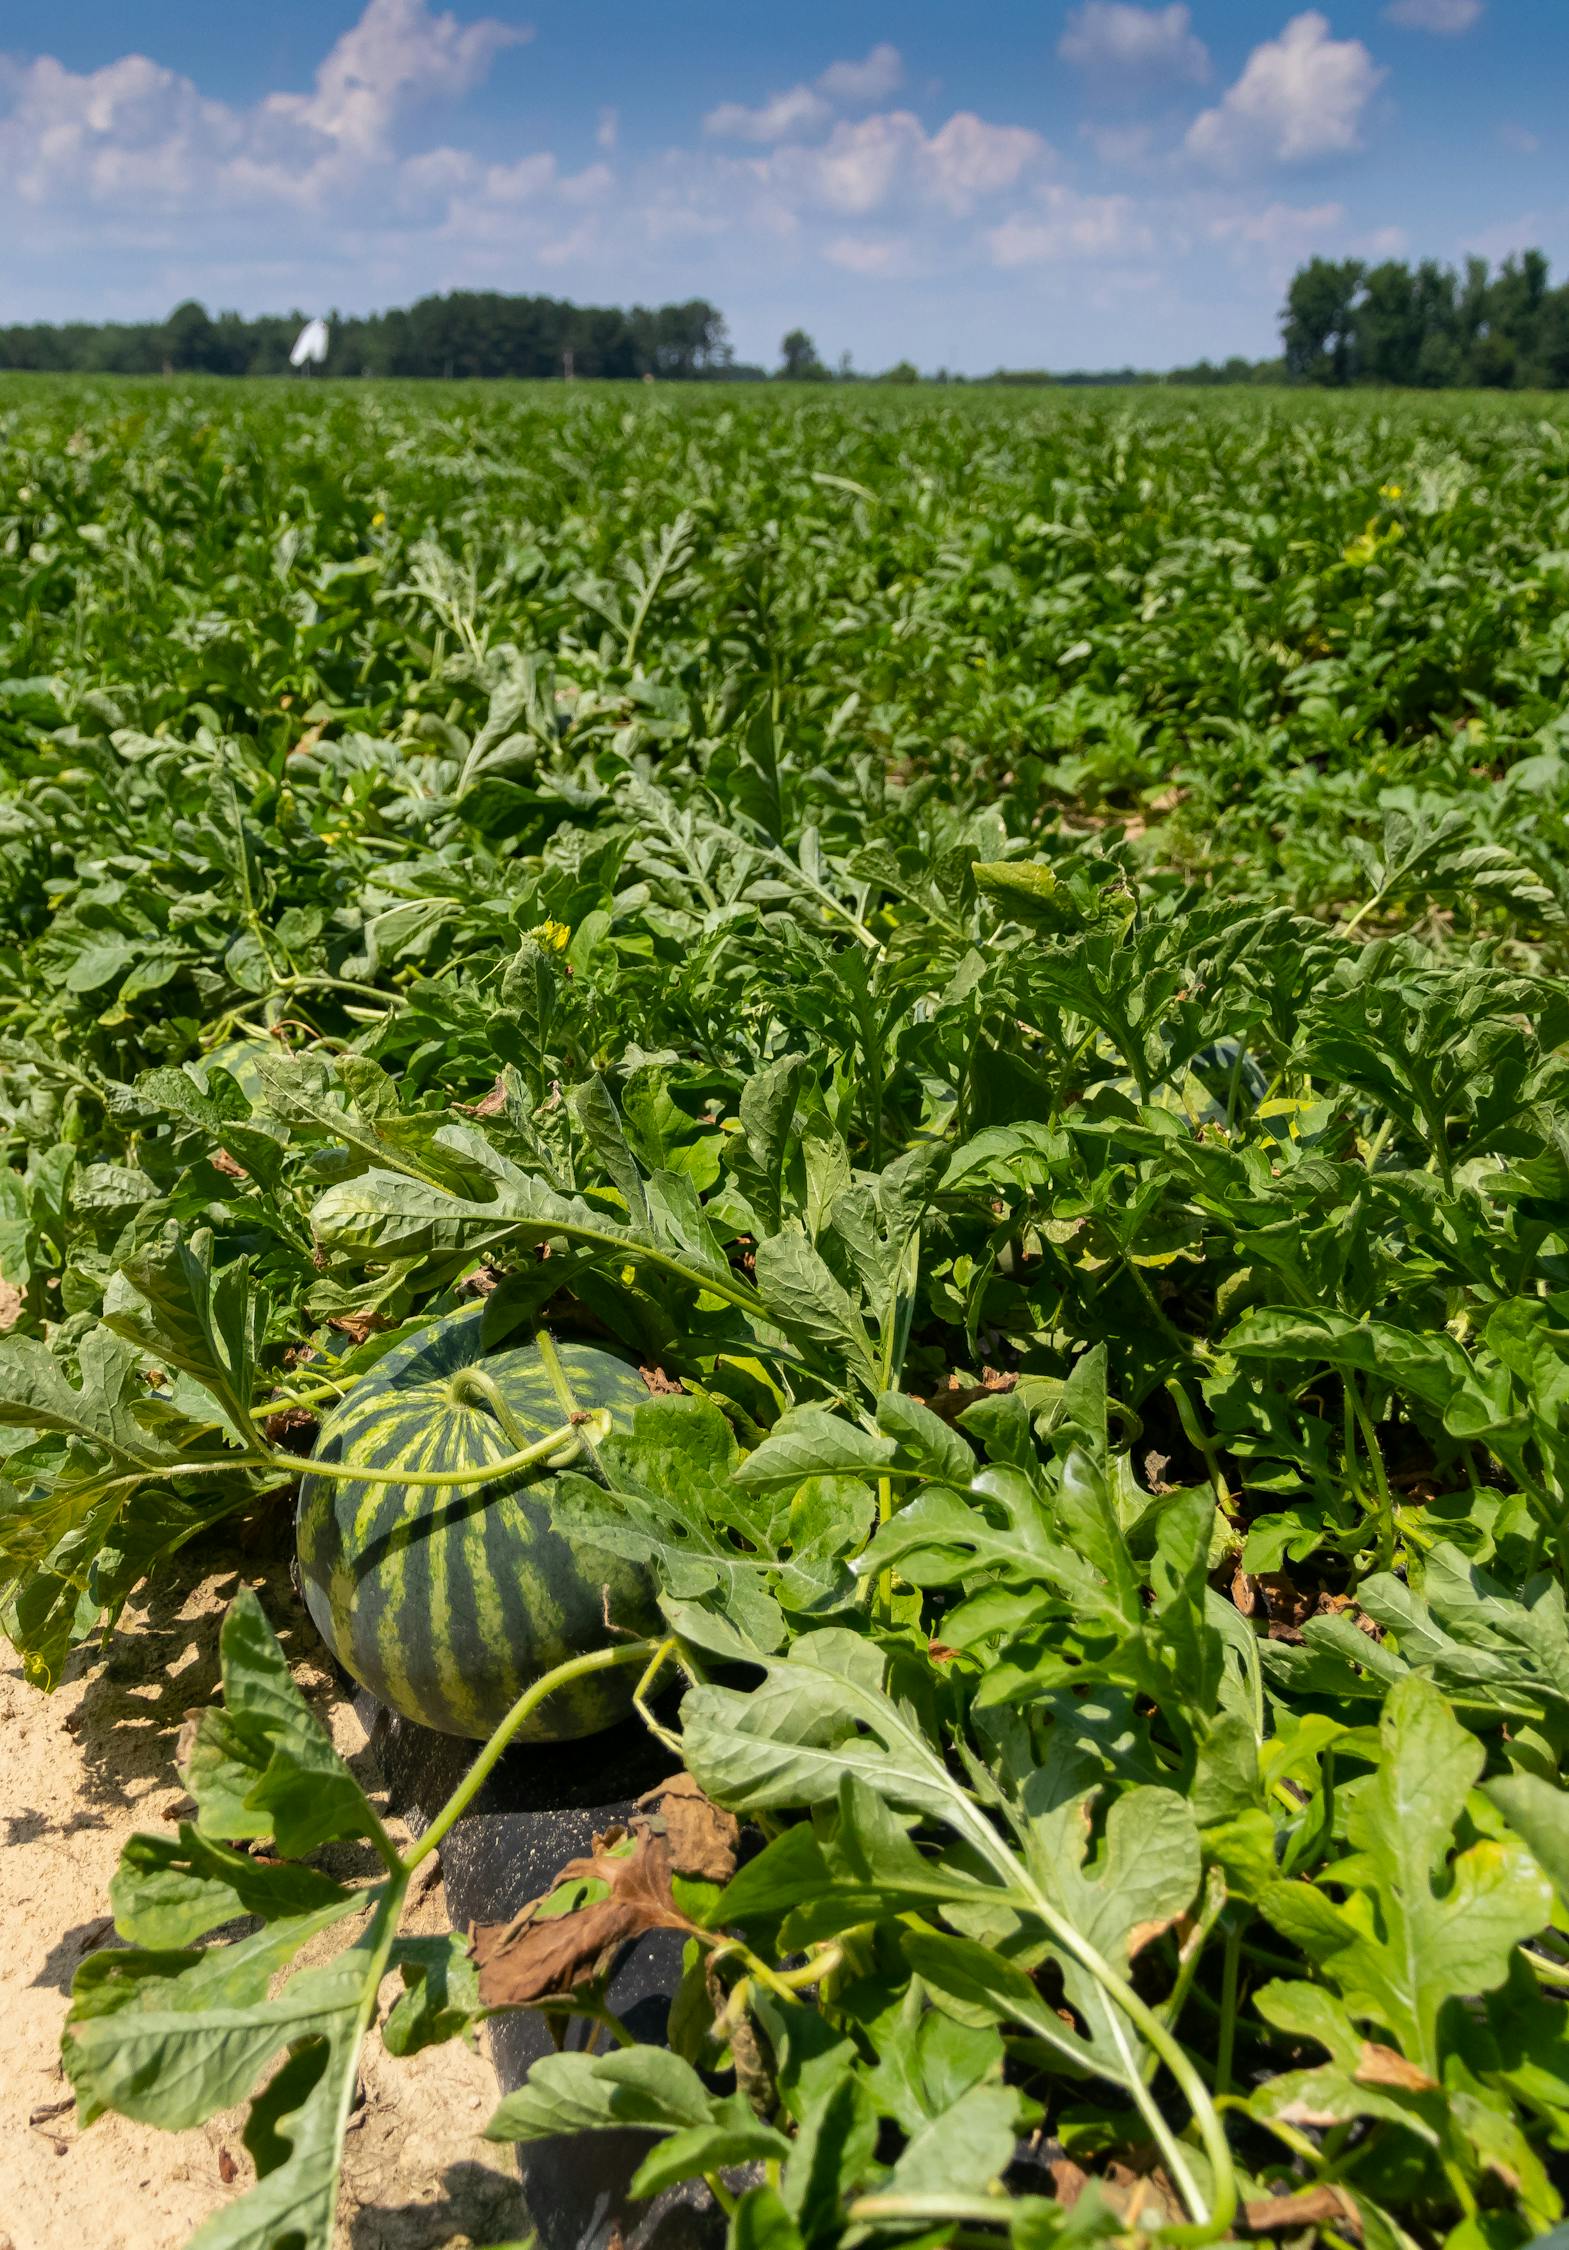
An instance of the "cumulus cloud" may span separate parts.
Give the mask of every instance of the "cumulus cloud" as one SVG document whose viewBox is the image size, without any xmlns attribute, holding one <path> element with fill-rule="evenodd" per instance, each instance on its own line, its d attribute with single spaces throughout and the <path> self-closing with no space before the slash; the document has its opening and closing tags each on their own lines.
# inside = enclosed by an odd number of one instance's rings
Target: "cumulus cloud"
<svg viewBox="0 0 1569 2250">
<path fill-rule="evenodd" d="M 140 55 L 129 55 L 90 73 L 74 73 L 48 55 L 25 64 L 0 60 L 0 88 L 9 96 L 9 111 L 0 121 L 0 176 L 25 203 L 39 207 L 59 201 L 114 203 L 135 193 L 156 208 L 172 208 L 241 147 L 241 121 L 225 105 L 204 98 L 192 81 Z"/>
<path fill-rule="evenodd" d="M 1291 164 L 1358 148 L 1362 113 L 1385 75 L 1360 39 L 1334 39 L 1325 15 L 1311 9 L 1291 19 L 1278 38 L 1260 44 L 1251 53 L 1240 76 L 1216 106 L 1202 112 L 1189 128 L 1184 145 L 1192 156 L 1220 171 L 1235 171 L 1257 163 Z"/>
<path fill-rule="evenodd" d="M 1122 170 L 1143 166 L 1151 156 L 1155 143 L 1155 136 L 1150 124 L 1139 122 L 1112 124 L 1085 122 L 1079 130 L 1100 162 L 1112 168 Z"/>
<path fill-rule="evenodd" d="M 831 239 L 824 245 L 823 256 L 830 263 L 844 270 L 866 278 L 890 278 L 906 276 L 911 270 L 912 263 L 908 244 L 895 238 L 858 235 L 841 235 Z"/>
<path fill-rule="evenodd" d="M 597 145 L 604 151 L 613 151 L 619 142 L 619 110 L 613 106 L 603 106 L 599 109 L 595 137 Z"/>
<path fill-rule="evenodd" d="M 704 131 L 712 137 L 762 144 L 783 141 L 797 135 L 814 133 L 826 125 L 832 114 L 828 101 L 804 84 L 774 95 L 754 108 L 738 102 L 720 103 L 703 119 Z"/>
<path fill-rule="evenodd" d="M 848 106 L 885 100 L 903 83 L 903 63 L 899 49 L 886 41 L 873 47 L 861 61 L 839 61 L 831 64 L 817 80 L 818 89 L 831 100 Z"/>
<path fill-rule="evenodd" d="M 422 0 L 368 0 L 362 16 L 337 41 L 317 71 L 310 94 L 273 93 L 262 106 L 269 116 L 307 129 L 361 157 L 386 154 L 393 125 L 402 113 L 431 96 L 459 96 L 478 84 L 501 49 L 529 38 L 528 31 L 489 18 L 464 26 L 451 13 L 433 15 Z"/>
<path fill-rule="evenodd" d="M 1153 236 L 1132 198 L 1125 195 L 1085 195 L 1057 182 L 1042 187 L 1031 208 L 1015 213 L 985 232 L 985 245 L 992 265 L 1008 269 L 1078 258 L 1105 259 L 1147 254 L 1153 247 Z"/>
<path fill-rule="evenodd" d="M 1443 36 L 1458 36 L 1470 30 L 1484 14 L 1484 0 L 1390 0 L 1384 11 L 1386 19 L 1401 28 L 1420 30 Z"/>
<path fill-rule="evenodd" d="M 1156 8 L 1129 4 L 1129 0 L 1086 0 L 1069 18 L 1058 47 L 1059 56 L 1073 66 L 1100 75 L 1203 82 L 1210 73 L 1208 49 L 1192 30 L 1191 9 L 1179 0 Z"/>
<path fill-rule="evenodd" d="M 873 47 L 861 61 L 840 60 L 829 65 L 811 85 L 801 83 L 773 95 L 756 107 L 737 102 L 721 103 L 704 117 L 704 131 L 712 137 L 765 144 L 821 133 L 837 109 L 858 107 L 888 98 L 903 81 L 903 62 L 898 49 L 885 41 Z"/>
<path fill-rule="evenodd" d="M 814 204 L 848 216 L 866 216 L 897 200 L 934 202 L 955 214 L 968 213 L 978 201 L 1014 186 L 1028 171 L 1048 161 L 1051 152 L 1044 138 L 1027 128 L 989 123 L 972 112 L 958 112 L 930 136 L 913 113 L 897 109 L 853 121 L 841 120 L 820 146 L 790 145 L 774 150 L 762 170 L 770 187 L 789 201 Z"/>
<path fill-rule="evenodd" d="M 450 14 L 433 14 L 421 0 L 368 0 L 364 13 L 325 56 L 309 93 L 273 92 L 248 109 L 205 97 L 191 80 L 141 55 L 128 55 L 95 71 L 75 74 L 50 55 L 25 63 L 0 59 L 0 89 L 10 100 L 0 124 L 0 175 L 24 201 L 59 212 L 138 199 L 154 209 L 230 209 L 252 203 L 307 205 L 329 191 L 340 197 L 394 160 L 395 129 L 406 115 L 435 95 L 459 96 L 477 83 L 499 51 L 528 35 L 490 19 L 463 26 Z"/>
<path fill-rule="evenodd" d="M 1266 206 L 1218 213 L 1209 220 L 1206 230 L 1211 240 L 1288 253 L 1293 259 L 1308 252 L 1311 247 L 1343 232 L 1348 217 L 1345 205 L 1334 200 L 1303 208 L 1276 201 Z"/>
</svg>

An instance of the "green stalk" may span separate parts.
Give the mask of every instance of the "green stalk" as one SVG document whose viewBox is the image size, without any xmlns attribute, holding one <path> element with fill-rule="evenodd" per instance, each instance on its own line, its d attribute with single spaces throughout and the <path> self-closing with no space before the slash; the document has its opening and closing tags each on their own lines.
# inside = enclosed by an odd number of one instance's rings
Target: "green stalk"
<svg viewBox="0 0 1569 2250">
<path fill-rule="evenodd" d="M 1216 2067 L 1216 2087 L 1218 2097 L 1229 2095 L 1233 2071 L 1241 1946 L 1241 1929 L 1239 1924 L 1228 1927 L 1224 1945 L 1219 2038 Z"/>
<path fill-rule="evenodd" d="M 308 990 L 337 991 L 376 1001 L 388 1012 L 395 1007 L 400 995 L 369 983 L 323 974 L 303 974 L 279 979 L 273 988 L 276 993 L 292 994 Z"/>
<path fill-rule="evenodd" d="M 99 1497 L 121 1485 L 161 1482 L 192 1476 L 211 1476 L 269 1469 L 292 1479 L 309 1474 L 347 1481 L 446 1489 L 481 1484 L 542 1465 L 569 1443 L 584 1444 L 587 1425 L 568 1422 L 496 1462 L 441 1471 L 426 1471 L 380 1468 L 318 1459 L 280 1451 L 251 1454 L 238 1453 L 179 1464 L 149 1466 L 115 1476 L 93 1491 Z"/>
<path fill-rule="evenodd" d="M 1226 2236 L 1238 2207 L 1237 2185 L 1230 2147 L 1206 2085 L 1182 2045 L 1138 1993 L 1076 1925 L 1061 1914 L 1025 1862 L 1013 1852 L 978 1806 L 955 1786 L 927 1742 L 901 1717 L 896 1729 L 903 1748 L 939 1787 L 948 1807 L 941 1815 L 947 1826 L 969 1842 L 1063 1950 L 1082 1966 L 1109 2000 L 1108 2026 L 1120 2049 L 1125 2082 L 1195 2223 L 1164 2229 L 1166 2240 L 1191 2245 L 1207 2244 Z M 1146 2085 L 1121 2032 L 1120 2015 L 1157 2051 L 1188 2107 L 1213 2172 L 1215 2191 L 1213 2207 L 1207 2206 L 1177 2141 Z"/>
<path fill-rule="evenodd" d="M 570 1443 L 582 1444 L 584 1427 L 570 1421 L 503 1459 L 481 1466 L 469 1466 L 447 1471 L 410 1471 L 367 1467 L 284 1454 L 267 1456 L 264 1465 L 284 1469 L 291 1475 L 332 1476 L 346 1481 L 379 1483 L 435 1488 L 449 1488 L 483 1484 L 543 1465 Z M 232 1465 L 242 1467 L 253 1465 L 242 1457 Z"/>
<path fill-rule="evenodd" d="M 1208 1477 L 1220 1508 L 1229 1515 L 1235 1506 L 1213 1445 L 1203 1428 L 1185 1387 L 1178 1376 L 1166 1378 L 1164 1386 L 1173 1401 L 1185 1436 L 1204 1461 Z"/>
<path fill-rule="evenodd" d="M 557 1665 L 523 1692 L 479 1752 L 472 1766 L 420 1839 L 400 1862 L 406 1880 L 438 1847 L 477 1796 L 512 1740 L 540 1704 L 558 1689 L 602 1671 L 645 1660 L 665 1644 L 646 1638 L 595 1651 Z"/>
<path fill-rule="evenodd" d="M 451 1383 L 452 1395 L 459 1400 L 468 1397 L 479 1401 L 490 1409 L 504 1433 L 517 1449 L 530 1449 L 538 1442 L 519 1419 L 495 1380 L 484 1367 L 476 1365 L 460 1370 Z M 564 1398 L 558 1400 L 567 1416 L 565 1427 L 581 1445 L 592 1445 L 592 1440 L 587 1434 L 590 1421 L 605 1423 L 608 1419 L 603 1411 L 591 1416 Z"/>
</svg>

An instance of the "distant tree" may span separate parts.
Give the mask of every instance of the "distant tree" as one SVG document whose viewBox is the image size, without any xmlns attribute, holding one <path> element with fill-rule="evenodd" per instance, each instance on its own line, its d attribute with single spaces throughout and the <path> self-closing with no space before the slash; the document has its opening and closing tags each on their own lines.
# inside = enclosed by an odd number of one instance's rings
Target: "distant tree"
<svg viewBox="0 0 1569 2250">
<path fill-rule="evenodd" d="M 920 372 L 916 365 L 908 359 L 902 359 L 885 371 L 878 379 L 883 382 L 904 385 L 917 384 L 920 380 Z"/>
<path fill-rule="evenodd" d="M 1353 314 L 1352 372 L 1356 378 L 1391 385 L 1416 385 L 1421 379 L 1422 353 L 1429 316 L 1411 269 L 1397 261 L 1386 261 L 1365 274 L 1362 294 Z"/>
<path fill-rule="evenodd" d="M 1353 308 L 1364 270 L 1357 260 L 1334 261 L 1316 257 L 1295 275 L 1289 287 L 1282 322 L 1282 337 L 1287 371 L 1294 379 L 1319 383 L 1342 384 L 1350 379 L 1352 360 Z"/>
<path fill-rule="evenodd" d="M 782 362 L 780 373 L 785 380 L 820 380 L 826 377 L 827 371 L 819 357 L 813 339 L 802 329 L 796 328 L 785 335 L 780 346 Z"/>
<path fill-rule="evenodd" d="M 188 300 L 176 307 L 165 324 L 165 351 L 169 365 L 179 371 L 219 372 L 220 342 L 218 332 L 205 309 L 199 302 Z"/>
<path fill-rule="evenodd" d="M 1354 261 L 1314 260 L 1294 277 L 1282 316 L 1286 374 L 1292 380 L 1323 383 L 1363 382 L 1431 388 L 1471 385 L 1500 388 L 1569 387 L 1569 286 L 1551 287 L 1548 260 L 1538 249 L 1506 259 L 1495 274 L 1482 258 L 1469 258 L 1462 274 L 1425 260 L 1413 269 L 1393 259 L 1366 271 Z"/>
</svg>

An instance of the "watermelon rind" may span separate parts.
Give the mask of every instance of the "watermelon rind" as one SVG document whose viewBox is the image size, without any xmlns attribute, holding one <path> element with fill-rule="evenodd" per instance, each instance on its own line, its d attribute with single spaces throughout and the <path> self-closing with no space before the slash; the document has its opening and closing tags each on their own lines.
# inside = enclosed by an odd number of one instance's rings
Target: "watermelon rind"
<svg viewBox="0 0 1569 2250">
<path fill-rule="evenodd" d="M 658 1628 L 654 1583 L 635 1565 L 556 1531 L 550 1518 L 556 1475 L 544 1464 L 538 1471 L 455 1489 L 304 1475 L 295 1524 L 302 1590 L 315 1626 L 345 1669 L 392 1711 L 443 1733 L 487 1739 L 527 1687 L 563 1661 Z M 578 1412 L 605 1411 L 622 1431 L 649 1392 L 635 1368 L 611 1351 L 571 1341 L 485 1353 L 482 1304 L 440 1320 L 386 1355 L 323 1424 L 312 1458 L 368 1469 L 482 1469 L 521 1450 L 489 1406 L 454 1385 L 464 1370 L 480 1367 L 528 1438 L 546 1436 Z M 625 1717 L 632 1691 L 629 1675 L 619 1669 L 586 1677 L 550 1695 L 519 1732 L 520 1741 L 562 1741 L 593 1734 Z"/>
</svg>

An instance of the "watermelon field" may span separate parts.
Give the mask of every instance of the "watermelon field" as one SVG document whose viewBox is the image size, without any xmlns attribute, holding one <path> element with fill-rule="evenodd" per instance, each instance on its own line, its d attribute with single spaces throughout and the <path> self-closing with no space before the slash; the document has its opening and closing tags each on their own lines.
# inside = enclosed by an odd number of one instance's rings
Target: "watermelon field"
<svg viewBox="0 0 1569 2250">
<path fill-rule="evenodd" d="M 1569 407 L 1526 396 L 48 381 L 0 388 L 0 1600 L 33 1695 L 115 1660 L 127 1603 L 194 1581 L 217 1537 L 296 1538 L 301 1592 L 343 1684 L 474 1744 L 472 1775 L 414 1844 L 393 1837 L 247 1589 L 223 1624 L 223 1685 L 180 1744 L 185 1808 L 130 1839 L 70 2002 L 62 2056 L 82 2126 L 109 2112 L 180 2132 L 249 2097 L 239 2175 L 194 2238 L 206 2250 L 329 2250 L 360 2072 L 533 2008 L 561 2041 L 495 2108 L 498 2143 L 641 2130 L 640 2198 L 681 2185 L 729 2250 L 1039 2250 L 1102 2240 L 1508 2250 L 1562 2226 L 1569 2156 L 1569 866 Z M 564 1737 L 590 1768 L 605 1728 L 649 1728 L 679 1775 L 503 1931 L 408 1934 L 407 1910 L 487 1773 Z M 674 1931 L 685 1967 L 662 2039 L 640 2038 L 607 1997 L 624 1946 Z M 377 1875 L 341 1882 L 321 1861 L 351 1838 Z"/>
</svg>

